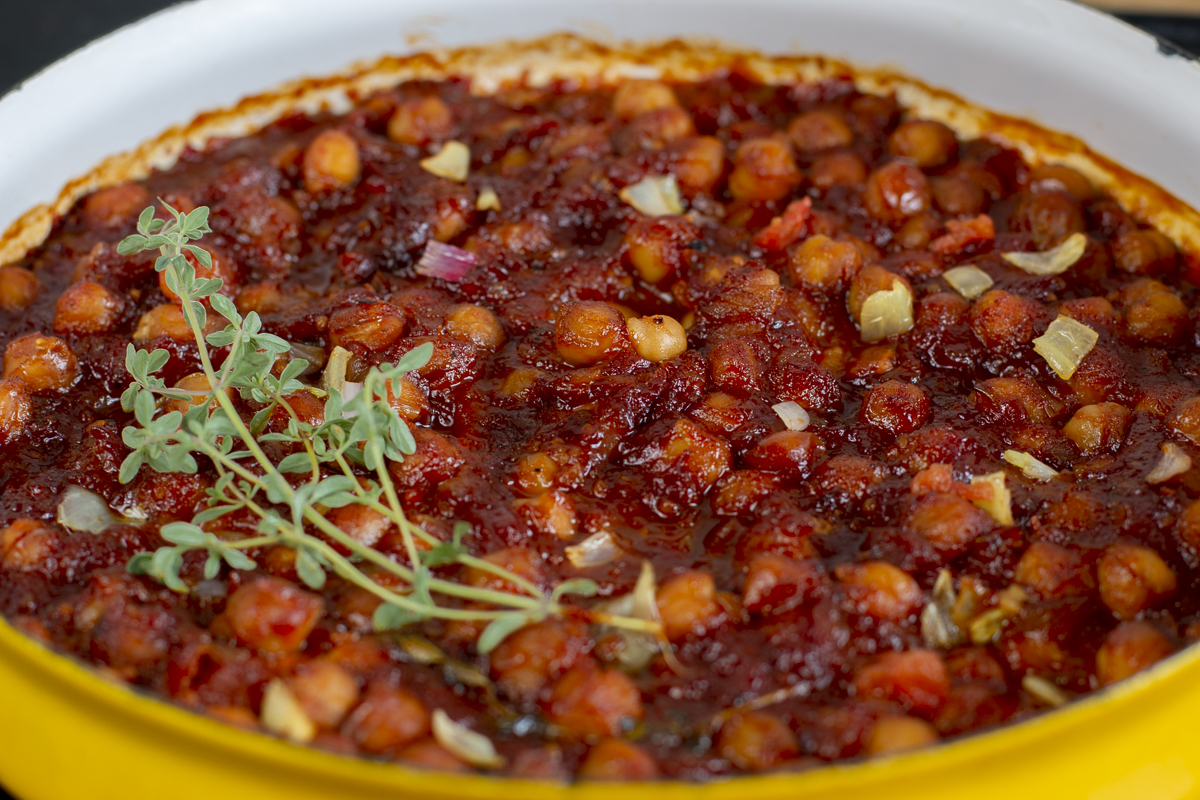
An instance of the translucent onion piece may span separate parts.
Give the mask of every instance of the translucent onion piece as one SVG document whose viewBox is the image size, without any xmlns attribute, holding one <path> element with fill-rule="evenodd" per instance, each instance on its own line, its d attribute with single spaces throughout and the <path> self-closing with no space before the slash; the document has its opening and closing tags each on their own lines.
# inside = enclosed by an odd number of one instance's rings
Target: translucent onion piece
<svg viewBox="0 0 1200 800">
<path fill-rule="evenodd" d="M 601 566 L 609 563 L 623 555 L 624 551 L 609 531 L 603 530 L 590 536 L 578 544 L 565 548 L 565 554 L 572 565 L 579 569 Z"/>
<path fill-rule="evenodd" d="M 1069 701 L 1069 696 L 1053 683 L 1043 678 L 1033 675 L 1027 675 L 1022 678 L 1022 687 L 1029 695 L 1050 707 L 1058 707 Z"/>
<path fill-rule="evenodd" d="M 474 254 L 463 249 L 434 240 L 430 240 L 415 268 L 417 274 L 440 279 L 453 283 L 460 282 L 470 271 L 475 266 L 476 258 Z"/>
<path fill-rule="evenodd" d="M 431 725 L 434 738 L 444 748 L 472 766 L 487 769 L 498 769 L 504 766 L 505 760 L 496 751 L 493 743 L 489 738 L 455 721 L 442 709 L 435 709 L 432 714 Z"/>
<path fill-rule="evenodd" d="M 66 489 L 58 506 L 56 519 L 59 524 L 72 531 L 100 534 L 119 521 L 106 501 L 98 495 L 80 486 L 70 485 Z"/>
<path fill-rule="evenodd" d="M 912 296 L 907 286 L 895 279 L 890 290 L 876 292 L 868 297 L 863 303 L 860 316 L 860 332 L 863 342 L 876 342 L 893 335 L 901 334 L 910 330 L 914 324 Z"/>
<path fill-rule="evenodd" d="M 987 500 L 975 500 L 974 504 L 988 512 L 999 525 L 1010 526 L 1014 524 L 1014 520 L 1011 510 L 1011 493 L 1006 486 L 1006 477 L 1004 472 L 997 472 L 986 475 L 973 477 L 971 481 L 972 486 L 987 485 L 992 486 L 992 497 Z"/>
<path fill-rule="evenodd" d="M 1063 273 L 1080 259 L 1085 251 L 1087 243 L 1087 236 L 1081 233 L 1074 233 L 1056 247 L 1046 251 L 1037 253 L 1015 252 L 1001 253 L 1004 260 L 1031 275 L 1040 276 L 1057 275 Z"/>
<path fill-rule="evenodd" d="M 953 619 L 953 610 L 957 602 L 952 575 L 948 569 L 940 570 L 931 594 L 931 599 L 920 614 L 921 632 L 927 646 L 948 649 L 955 646 L 963 641 L 963 635 Z"/>
<path fill-rule="evenodd" d="M 811 421 L 807 411 L 792 400 L 772 405 L 773 410 L 777 413 L 787 429 L 793 431 L 803 431 L 808 427 Z"/>
<path fill-rule="evenodd" d="M 1060 378 L 1067 380 L 1071 378 L 1082 361 L 1093 349 L 1098 340 L 1098 335 L 1089 327 L 1069 317 L 1060 315 L 1048 326 L 1046 333 L 1034 340 L 1034 351 L 1041 355 Z"/>
<path fill-rule="evenodd" d="M 684 210 L 678 185 L 674 174 L 663 176 L 649 176 L 636 183 L 626 187 L 619 192 L 620 199 L 641 213 L 650 216 L 677 215 L 682 214 Z"/>
<path fill-rule="evenodd" d="M 326 356 L 324 348 L 309 345 L 294 343 L 290 343 L 290 348 L 289 355 L 294 359 L 298 359 L 306 361 L 309 365 L 300 375 L 305 375 L 321 369 L 324 365 L 326 361 Z"/>
<path fill-rule="evenodd" d="M 657 589 L 653 568 L 649 561 L 644 561 L 633 592 L 596 605 L 596 609 L 605 613 L 653 621 L 660 620 L 656 600 Z M 616 660 L 619 667 L 626 672 L 635 673 L 645 669 L 659 651 L 659 644 L 650 633 L 614 628 L 606 628 L 620 637 L 624 645 L 616 652 Z"/>
<path fill-rule="evenodd" d="M 1002 456 L 1005 461 L 1020 469 L 1025 476 L 1031 479 L 1041 481 L 1049 481 L 1059 477 L 1059 473 L 1051 467 L 1033 456 L 1023 452 L 1009 449 L 1004 451 Z"/>
<path fill-rule="evenodd" d="M 422 159 L 419 163 L 422 168 L 433 175 L 458 182 L 464 182 L 469 172 L 471 156 L 469 148 L 463 143 L 452 140 L 445 143 L 439 152 L 432 156 Z"/>
<path fill-rule="evenodd" d="M 298 743 L 309 743 L 316 735 L 316 726 L 307 716 L 297 698 L 282 680 L 275 678 L 270 681 L 263 696 L 260 721 L 264 729 Z"/>
<path fill-rule="evenodd" d="M 344 390 L 346 382 L 345 378 L 351 356 L 351 352 L 340 346 L 335 346 L 327 359 L 322 380 L 323 387 L 327 390 L 336 390 L 340 392 Z"/>
<path fill-rule="evenodd" d="M 993 279 L 985 272 L 973 266 L 968 265 L 953 268 L 943 273 L 942 277 L 953 289 L 966 299 L 973 300 L 995 284 Z"/>
<path fill-rule="evenodd" d="M 502 206 L 498 195 L 494 189 L 490 187 L 484 187 L 480 192 L 476 200 L 475 206 L 476 210 L 484 211 L 487 210 L 501 210 Z"/>
<path fill-rule="evenodd" d="M 1192 468 L 1192 459 L 1179 447 L 1173 443 L 1168 442 L 1161 445 L 1162 456 L 1152 471 L 1145 479 L 1147 483 L 1154 485 L 1162 483 L 1178 475 L 1188 471 Z"/>
</svg>

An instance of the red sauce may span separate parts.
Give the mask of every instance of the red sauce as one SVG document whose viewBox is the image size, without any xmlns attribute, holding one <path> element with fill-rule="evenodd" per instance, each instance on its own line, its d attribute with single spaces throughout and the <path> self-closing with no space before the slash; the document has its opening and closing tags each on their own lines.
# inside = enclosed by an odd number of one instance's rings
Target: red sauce
<svg viewBox="0 0 1200 800">
<path fill-rule="evenodd" d="M 1025 718 L 1051 703 L 1038 678 L 1068 697 L 1093 691 L 1168 655 L 1197 638 L 1200 473 L 1190 468 L 1154 486 L 1145 481 L 1169 441 L 1194 460 L 1200 427 L 1193 286 L 1183 283 L 1174 247 L 1065 168 L 1029 168 L 1016 153 L 986 140 L 960 141 L 938 122 L 905 121 L 894 100 L 858 94 L 847 81 L 769 88 L 735 76 L 692 85 L 633 84 L 618 91 L 524 90 L 473 98 L 463 82 L 408 84 L 370 99 L 344 116 L 289 117 L 246 139 L 215 142 L 146 180 L 86 196 L 22 263 L 0 271 L 0 329 L 8 349 L 0 402 L 3 529 L 0 611 L 21 629 L 152 692 L 234 723 L 255 725 L 268 681 L 283 678 L 317 727 L 316 746 L 456 770 L 466 766 L 431 738 L 428 714 L 439 707 L 494 739 L 512 774 L 565 778 L 692 778 L 811 765 L 933 742 Z M 623 672 L 621 638 L 577 620 L 549 621 L 518 631 L 487 658 L 474 652 L 475 625 L 424 623 L 399 636 L 371 631 L 372 596 L 333 577 L 319 594 L 300 585 L 291 550 L 254 552 L 261 569 L 203 580 L 203 558 L 188 558 L 182 595 L 124 570 L 134 553 L 159 547 L 158 525 L 196 513 L 212 477 L 142 473 L 120 486 L 126 344 L 169 348 L 168 385 L 197 370 L 196 353 L 146 255 L 120 257 L 114 248 L 152 198 L 212 209 L 211 248 L 228 293 L 289 342 L 352 351 L 351 378 L 426 341 L 436 349 L 405 395 L 418 453 L 391 468 L 409 515 L 439 537 L 466 521 L 469 547 L 547 585 L 582 575 L 599 580 L 604 597 L 626 594 L 649 559 L 674 657 Z M 1060 313 L 1090 326 L 1100 338 L 1069 381 L 1059 379 L 1031 344 Z M 53 522 L 66 485 L 79 484 L 146 522 L 120 524 L 101 534 L 70 533 Z M 863 300 L 900 284 L 915 298 L 912 330 L 871 344 L 858 334 Z M 677 176 L 688 215 L 647 218 L 617 198 L 620 188 L 665 173 Z M 1000 252 L 1048 250 L 1078 231 L 1087 235 L 1086 254 L 1061 276 L 1033 277 L 1004 261 Z M 478 265 L 456 284 L 417 275 L 413 268 L 432 237 L 473 252 Z M 417 163 L 451 138 L 469 146 L 473 163 L 465 184 L 432 175 Z M 565 549 L 607 530 L 626 555 L 580 571 Z M 936 637 L 920 620 L 940 573 L 951 582 L 950 632 Z M 966 263 L 987 272 L 995 287 L 971 301 L 948 289 L 942 271 Z M 983 509 L 991 493 L 970 479 L 999 471 L 1011 493 L 1012 525 Z M 1061 474 L 1049 483 L 1028 479 L 1000 459 L 1006 448 L 1031 454 Z M 789 400 L 806 409 L 810 426 L 789 432 L 772 406 Z M 375 548 L 403 559 L 397 535 L 375 531 Z M 448 661 L 428 664 L 411 637 L 436 643 Z M 367 530 L 351 511 L 332 514 L 344 531 Z M 495 190 L 500 209 L 475 209 L 483 188 Z"/>
</svg>

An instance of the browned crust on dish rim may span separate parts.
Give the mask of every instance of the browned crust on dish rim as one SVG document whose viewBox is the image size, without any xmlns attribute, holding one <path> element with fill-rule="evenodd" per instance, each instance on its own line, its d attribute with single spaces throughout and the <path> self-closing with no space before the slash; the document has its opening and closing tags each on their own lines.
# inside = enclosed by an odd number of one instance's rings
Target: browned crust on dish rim
<svg viewBox="0 0 1200 800">
<path fill-rule="evenodd" d="M 384 57 L 372 63 L 358 63 L 337 76 L 297 80 L 265 93 L 244 99 L 230 108 L 201 113 L 188 124 L 175 126 L 131 150 L 105 159 L 90 172 L 69 182 L 53 202 L 31 208 L 0 234 L 0 265 L 14 262 L 45 240 L 55 220 L 67 212 L 79 198 L 98 189 L 146 177 L 153 169 L 170 167 L 187 145 L 198 148 L 213 138 L 247 135 L 294 111 L 347 110 L 356 99 L 411 79 L 470 78 L 473 91 L 483 94 L 518 85 L 542 85 L 564 79 L 580 86 L 610 84 L 628 77 L 658 77 L 678 81 L 694 81 L 735 68 L 775 84 L 838 77 L 852 77 L 860 91 L 881 95 L 893 93 L 911 115 L 942 121 L 964 139 L 985 136 L 1018 149 L 1031 164 L 1060 163 L 1079 170 L 1141 222 L 1155 226 L 1172 238 L 1185 254 L 1191 276 L 1200 271 L 1200 213 L 1149 180 L 1123 168 L 1070 135 L 1050 131 L 1028 121 L 988 111 L 955 96 L 893 71 L 862 69 L 822 56 L 771 56 L 706 40 L 679 40 L 611 46 L 563 32 L 536 39 Z"/>
</svg>

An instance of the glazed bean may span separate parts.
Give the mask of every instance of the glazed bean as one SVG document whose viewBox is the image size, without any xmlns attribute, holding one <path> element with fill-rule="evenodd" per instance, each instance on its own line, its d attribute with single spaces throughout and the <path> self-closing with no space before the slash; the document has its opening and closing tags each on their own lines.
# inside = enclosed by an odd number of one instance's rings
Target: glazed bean
<svg viewBox="0 0 1200 800">
<path fill-rule="evenodd" d="M 950 684 L 944 661 L 937 652 L 925 649 L 916 649 L 904 652 L 888 652 L 872 663 L 859 670 L 854 679 L 855 692 L 863 698 L 876 698 L 894 701 L 919 714 L 927 714 L 937 710 L 949 694 Z"/>
<path fill-rule="evenodd" d="M 630 347 L 631 343 L 623 316 L 617 309 L 610 304 L 598 301 L 566 302 L 559 309 L 555 325 L 555 343 L 558 354 L 572 366 L 589 366 L 600 362 Z"/>
<path fill-rule="evenodd" d="M 88 224 L 108 228 L 119 228 L 132 224 L 142 210 L 153 203 L 153 198 L 145 188 L 138 183 L 127 183 L 100 189 L 85 197 L 81 203 L 83 218 Z"/>
<path fill-rule="evenodd" d="M 11 265 L 0 267 L 0 309 L 10 314 L 17 313 L 27 308 L 36 298 L 41 288 L 41 283 L 35 274 L 28 269 Z"/>
<path fill-rule="evenodd" d="M 1122 271 L 1135 274 L 1154 275 L 1162 274 L 1172 267 L 1176 259 L 1176 247 L 1167 237 L 1157 230 L 1145 229 L 1124 232 L 1118 235 L 1111 244 L 1114 264 Z"/>
<path fill-rule="evenodd" d="M 1174 653 L 1175 648 L 1167 638 L 1150 623 L 1142 621 L 1128 621 L 1120 624 L 1107 635 L 1096 656 L 1096 674 L 1101 685 L 1106 686 L 1131 676 Z"/>
<path fill-rule="evenodd" d="M 942 166 L 956 159 L 958 150 L 958 142 L 954 132 L 942 123 L 928 120 L 911 120 L 903 123 L 895 129 L 889 137 L 887 143 L 888 152 L 892 155 L 901 158 L 909 159 L 922 169 L 927 170 Z"/>
<path fill-rule="evenodd" d="M 681 324 L 672 317 L 660 314 L 636 319 L 629 319 L 626 324 L 629 336 L 637 353 L 643 358 L 656 363 L 667 361 L 683 354 L 687 349 L 687 336 Z"/>
<path fill-rule="evenodd" d="M 30 333 L 14 340 L 7 345 L 5 352 L 3 378 L 20 378 L 31 393 L 62 391 L 70 387 L 78 377 L 78 367 L 75 355 L 67 343 L 58 338 L 45 336 L 39 333 Z"/>
<path fill-rule="evenodd" d="M 809 169 L 809 176 L 814 186 L 822 190 L 827 190 L 834 186 L 842 185 L 852 187 L 860 186 L 865 183 L 868 175 L 867 165 L 858 154 L 850 151 L 834 151 L 817 157 Z"/>
<path fill-rule="evenodd" d="M 827 236 L 818 234 L 807 239 L 790 254 L 789 261 L 793 281 L 810 289 L 825 291 L 838 291 L 857 275 L 863 264 L 862 252 L 851 242 L 834 241 Z"/>
<path fill-rule="evenodd" d="M 782 612 L 810 599 L 822 592 L 829 581 L 816 560 L 798 560 L 772 553 L 762 553 L 754 556 L 747 567 L 743 595 L 743 605 L 749 612 L 766 614 Z"/>
<path fill-rule="evenodd" d="M 607 738 L 597 743 L 589 751 L 577 773 L 579 779 L 587 781 L 648 781 L 659 777 L 659 769 L 654 759 L 639 746 L 619 739 Z"/>
<path fill-rule="evenodd" d="M 388 123 L 387 130 L 388 136 L 391 140 L 399 143 L 420 146 L 449 138 L 455 124 L 453 114 L 445 102 L 435 96 L 409 100 L 398 105 Z"/>
<path fill-rule="evenodd" d="M 1035 300 L 998 289 L 991 289 L 977 299 L 970 312 L 969 323 L 973 332 L 991 353 L 999 355 L 1011 355 L 1020 347 L 1029 343 L 1042 332 L 1047 315 L 1044 307 Z"/>
<path fill-rule="evenodd" d="M 842 564 L 835 569 L 834 575 L 845 587 L 848 597 L 858 612 L 881 620 L 898 621 L 904 620 L 919 609 L 924 599 L 923 593 L 916 581 L 909 574 L 887 562 L 881 561 L 868 561 L 855 564 Z"/>
<path fill-rule="evenodd" d="M 734 167 L 729 179 L 729 191 L 734 198 L 748 200 L 780 200 L 788 196 L 801 181 L 802 177 L 786 144 L 778 138 L 760 138 L 744 141 L 734 155 Z"/>
<path fill-rule="evenodd" d="M 394 526 L 391 520 L 382 513 L 362 505 L 351 504 L 337 508 L 330 509 L 325 516 L 337 528 L 360 544 L 370 547 L 378 543 Z"/>
<path fill-rule="evenodd" d="M 429 713 L 420 699 L 404 689 L 391 686 L 381 681 L 371 682 L 358 706 L 353 709 L 341 728 L 342 733 L 360 749 L 371 754 L 386 754 L 429 735 L 430 727 Z"/>
<path fill-rule="evenodd" d="M 723 143 L 714 137 L 703 136 L 678 140 L 670 151 L 674 154 L 674 171 L 682 196 L 689 198 L 714 192 L 723 175 L 725 168 L 725 149 Z"/>
<path fill-rule="evenodd" d="M 36 568 L 52 554 L 58 542 L 58 533 L 35 520 L 27 518 L 21 518 L 14 521 L 0 532 L 0 563 L 6 568 L 25 570 Z"/>
<path fill-rule="evenodd" d="M 722 391 L 745 396 L 756 392 L 760 386 L 762 370 L 758 357 L 753 348 L 748 342 L 738 339 L 725 339 L 714 345 L 708 357 L 713 384 Z"/>
<path fill-rule="evenodd" d="M 1130 619 L 1143 610 L 1154 606 L 1174 593 L 1177 586 L 1177 576 L 1156 551 L 1144 546 L 1125 543 L 1117 543 L 1107 548 L 1097 567 L 1098 582 L 1102 601 L 1121 619 Z"/>
<path fill-rule="evenodd" d="M 402 336 L 407 326 L 406 320 L 401 312 L 388 303 L 356 304 L 337 309 L 329 318 L 329 347 L 357 344 L 371 351 L 383 350 Z"/>
<path fill-rule="evenodd" d="M 1180 344 L 1192 331 L 1192 323 L 1186 306 L 1179 296 L 1168 290 L 1145 295 L 1127 304 L 1124 309 L 1126 327 L 1133 339 L 1144 344 L 1161 347 L 1170 347 Z"/>
<path fill-rule="evenodd" d="M 300 648 L 323 614 L 324 604 L 321 597 L 300 589 L 291 582 L 272 577 L 265 577 L 240 586 L 229 598 L 225 612 L 230 625 L 240 641 L 246 645 L 267 652 L 294 652 Z"/>
<path fill-rule="evenodd" d="M 0 446 L 8 445 L 20 437 L 31 417 L 32 407 L 28 389 L 23 379 L 16 377 L 5 377 L 0 383 Z"/>
<path fill-rule="evenodd" d="M 864 751 L 871 755 L 880 755 L 900 752 L 926 746 L 937 742 L 940 737 L 934 726 L 924 720 L 907 716 L 885 716 L 877 720 L 864 745 Z"/>
<path fill-rule="evenodd" d="M 1027 195 L 1020 201 L 1010 220 L 1010 226 L 1015 230 L 1029 232 L 1038 250 L 1046 250 L 1057 245 L 1073 233 L 1086 231 L 1084 216 L 1078 201 L 1064 191 L 1052 191 Z"/>
<path fill-rule="evenodd" d="M 925 175 L 916 167 L 900 162 L 891 162 L 873 171 L 868 178 L 863 193 L 863 205 L 872 218 L 892 226 L 898 226 L 908 219 L 929 210 L 931 202 L 931 191 Z"/>
<path fill-rule="evenodd" d="M 764 712 L 750 711 L 734 714 L 725 720 L 718 735 L 716 745 L 719 754 L 740 770 L 755 771 L 773 768 L 795 758 L 801 753 L 796 736 L 784 722 L 774 715 Z"/>
<path fill-rule="evenodd" d="M 140 317 L 133 336 L 134 342 L 140 344 L 154 339 L 165 338 L 180 342 L 194 342 L 194 335 L 180 306 L 174 303 L 167 303 L 153 308 Z M 215 316 L 210 314 L 206 316 L 209 323 L 215 324 Z"/>
<path fill-rule="evenodd" d="M 490 655 L 491 672 L 499 688 L 510 697 L 522 701 L 534 701 L 542 689 L 574 666 L 586 653 L 589 643 L 588 629 L 582 623 L 563 620 L 546 620 L 523 628 L 502 641 Z"/>
<path fill-rule="evenodd" d="M 461 773 L 465 774 L 475 772 L 471 765 L 452 753 L 432 738 L 426 738 L 403 747 L 394 754 L 398 761 L 418 766 L 422 769 L 442 773 Z"/>
<path fill-rule="evenodd" d="M 931 410 L 929 398 L 919 387 L 898 380 L 890 380 L 874 387 L 866 394 L 860 414 L 862 421 L 869 425 L 894 435 L 911 432 L 922 426 L 928 420 Z"/>
<path fill-rule="evenodd" d="M 678 107 L 679 102 L 673 89 L 663 82 L 650 80 L 631 80 L 623 83 L 614 94 L 612 106 L 613 113 L 622 121 L 627 122 L 642 114 L 657 110 Z"/>
<path fill-rule="evenodd" d="M 357 142 L 347 133 L 337 130 L 325 130 L 309 144 L 304 153 L 302 169 L 306 188 L 312 193 L 319 194 L 353 186 L 358 180 L 361 173 L 361 164 Z"/>
<path fill-rule="evenodd" d="M 1029 186 L 1032 192 L 1047 191 L 1065 191 L 1081 203 L 1085 203 L 1095 198 L 1095 189 L 1089 179 L 1074 169 L 1061 165 L 1047 164 L 1036 167 L 1029 173 Z"/>
<path fill-rule="evenodd" d="M 850 145 L 854 138 L 853 131 L 838 112 L 830 109 L 820 109 L 800 114 L 789 123 L 786 134 L 799 152 L 812 152 Z"/>
<path fill-rule="evenodd" d="M 1125 407 L 1115 403 L 1106 402 L 1084 406 L 1077 411 L 1063 428 L 1063 433 L 1076 444 L 1083 455 L 1087 456 L 1119 450 L 1122 444 L 1131 419 L 1131 412 Z"/>
<path fill-rule="evenodd" d="M 471 304 L 462 304 L 453 307 L 448 313 L 444 325 L 445 332 L 454 337 L 470 341 L 483 350 L 493 352 L 499 349 L 507 339 L 502 325 L 494 313 L 482 306 Z"/>
<path fill-rule="evenodd" d="M 907 526 L 919 534 L 941 552 L 960 553 L 973 541 L 992 529 L 993 521 L 988 513 L 957 495 L 938 492 L 930 492 L 916 499 L 907 518 Z"/>
<path fill-rule="evenodd" d="M 567 672 L 554 684 L 544 705 L 547 719 L 561 728 L 566 737 L 585 739 L 619 735 L 630 725 L 642 719 L 644 712 L 640 693 L 629 677 L 616 670 L 577 666 Z"/>
<path fill-rule="evenodd" d="M 709 627 L 717 621 L 722 611 L 716 599 L 716 591 L 712 575 L 698 570 L 690 570 L 674 576 L 663 582 L 657 593 L 657 605 L 667 638 L 675 641 L 691 635 L 703 635 Z"/>
<path fill-rule="evenodd" d="M 298 666 L 295 674 L 285 680 L 288 687 L 299 702 L 306 715 L 312 722 L 329 727 L 338 727 L 349 711 L 359 700 L 360 690 L 357 681 L 344 667 L 325 658 L 317 658 Z"/>
<path fill-rule="evenodd" d="M 699 232 L 691 222 L 683 217 L 654 217 L 638 219 L 627 231 L 624 239 L 629 260 L 639 276 L 649 284 L 659 284 L 682 273 L 687 266 L 688 246 L 699 239 Z"/>
<path fill-rule="evenodd" d="M 1039 541 L 1030 545 L 1017 564 L 1013 581 L 1036 591 L 1044 598 L 1058 598 L 1088 595 L 1096 589 L 1091 567 L 1084 560 L 1080 551 L 1063 547 L 1052 543 Z"/>
</svg>

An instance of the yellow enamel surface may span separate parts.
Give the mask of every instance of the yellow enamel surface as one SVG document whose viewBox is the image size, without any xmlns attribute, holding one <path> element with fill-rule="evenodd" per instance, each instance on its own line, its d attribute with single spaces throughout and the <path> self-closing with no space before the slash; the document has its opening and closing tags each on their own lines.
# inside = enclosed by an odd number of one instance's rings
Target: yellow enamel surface
<svg viewBox="0 0 1200 800">
<path fill-rule="evenodd" d="M 310 800 L 334 798 L 461 798 L 465 800 L 540 800 L 553 797 L 609 800 L 612 785 L 563 786 L 484 777 L 442 776 L 322 753 L 219 723 L 131 691 L 47 650 L 0 621 L 0 780 L 22 800 Z M 1030 722 L 909 755 L 799 774 L 734 779 L 706 784 L 661 783 L 622 786 L 624 800 L 770 800 L 777 797 L 810 800 L 950 800 L 1031 800 L 1035 798 L 1084 798 L 1088 800 L 1173 800 L 1200 796 L 1200 740 L 1194 720 L 1200 719 L 1200 650 L 1193 648 L 1113 689 Z"/>
</svg>

